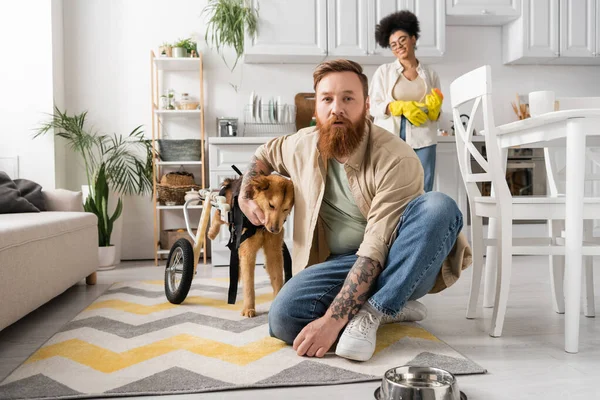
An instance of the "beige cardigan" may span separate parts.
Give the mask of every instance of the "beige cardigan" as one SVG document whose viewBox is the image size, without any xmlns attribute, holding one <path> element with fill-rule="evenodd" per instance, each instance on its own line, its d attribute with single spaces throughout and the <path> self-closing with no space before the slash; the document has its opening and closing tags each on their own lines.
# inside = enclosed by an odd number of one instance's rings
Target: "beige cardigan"
<svg viewBox="0 0 600 400">
<path fill-rule="evenodd" d="M 369 122 L 366 128 L 366 135 L 359 148 L 344 165 L 349 184 L 357 205 L 367 220 L 364 238 L 356 255 L 368 257 L 384 265 L 390 248 L 394 241 L 397 224 L 408 203 L 423 193 L 423 171 L 420 161 L 414 152 L 404 141 Z M 294 183 L 295 193 L 293 246 L 292 257 L 294 274 L 310 265 L 322 262 L 330 255 L 319 214 L 324 192 L 328 165 L 317 150 L 318 130 L 312 127 L 301 130 L 295 134 L 276 138 L 257 149 L 255 156 L 274 170 L 291 178 Z M 462 270 L 471 265 L 471 251 L 462 232 L 449 256 L 445 261 L 433 291 L 438 291 L 453 284 L 458 278 Z"/>
</svg>

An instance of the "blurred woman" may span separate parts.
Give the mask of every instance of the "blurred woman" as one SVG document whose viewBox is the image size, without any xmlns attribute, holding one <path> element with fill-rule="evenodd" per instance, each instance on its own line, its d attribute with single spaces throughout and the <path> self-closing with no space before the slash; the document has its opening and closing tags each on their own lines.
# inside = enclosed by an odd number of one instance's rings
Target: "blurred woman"
<svg viewBox="0 0 600 400">
<path fill-rule="evenodd" d="M 389 47 L 396 57 L 395 61 L 382 65 L 376 70 L 370 85 L 370 111 L 375 124 L 393 133 L 397 134 L 415 150 L 424 168 L 424 188 L 426 192 L 432 191 L 435 170 L 437 133 L 437 122 L 441 109 L 443 98 L 437 73 L 426 65 L 421 64 L 415 55 L 416 43 L 420 34 L 419 22 L 416 16 L 408 11 L 400 11 L 384 17 L 376 27 L 376 40 L 381 47 Z"/>
</svg>

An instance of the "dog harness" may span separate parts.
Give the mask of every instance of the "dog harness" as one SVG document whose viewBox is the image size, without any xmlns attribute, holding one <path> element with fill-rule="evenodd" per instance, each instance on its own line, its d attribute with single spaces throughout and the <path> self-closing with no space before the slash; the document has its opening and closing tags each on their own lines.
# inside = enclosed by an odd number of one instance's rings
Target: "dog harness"
<svg viewBox="0 0 600 400">
<path fill-rule="evenodd" d="M 239 275 L 239 247 L 245 240 L 253 236 L 260 229 L 265 230 L 264 226 L 256 226 L 251 223 L 241 210 L 238 202 L 239 192 L 239 187 L 237 191 L 232 193 L 232 207 L 228 217 L 230 236 L 227 246 L 230 250 L 230 265 L 229 276 L 230 280 L 228 294 L 228 304 L 235 304 L 237 295 Z M 290 253 L 284 241 L 282 249 L 284 262 L 284 283 L 291 279 L 292 275 L 292 262 Z M 241 176 L 244 174 L 234 165 L 231 167 Z M 219 195 L 225 196 L 225 188 L 221 188 Z"/>
</svg>

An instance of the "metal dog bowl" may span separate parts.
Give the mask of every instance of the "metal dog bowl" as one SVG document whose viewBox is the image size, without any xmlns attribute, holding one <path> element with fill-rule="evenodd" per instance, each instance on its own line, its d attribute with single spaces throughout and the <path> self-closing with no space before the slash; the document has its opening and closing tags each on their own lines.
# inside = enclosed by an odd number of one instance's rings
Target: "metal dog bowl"
<svg viewBox="0 0 600 400">
<path fill-rule="evenodd" d="M 390 369 L 385 372 L 381 385 L 375 392 L 375 398 L 378 400 L 467 400 L 466 395 L 459 391 L 458 385 L 455 377 L 449 372 L 438 368 L 411 366 L 401 366 Z"/>
</svg>

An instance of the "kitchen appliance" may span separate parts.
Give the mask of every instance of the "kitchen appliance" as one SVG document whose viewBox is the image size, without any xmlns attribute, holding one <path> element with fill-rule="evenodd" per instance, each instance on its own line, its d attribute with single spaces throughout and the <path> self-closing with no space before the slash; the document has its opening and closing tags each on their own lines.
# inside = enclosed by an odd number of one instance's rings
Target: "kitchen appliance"
<svg viewBox="0 0 600 400">
<path fill-rule="evenodd" d="M 547 178 L 544 152 L 544 148 L 509 148 L 507 155 L 506 178 L 510 192 L 514 196 L 545 196 L 547 193 Z M 491 182 L 480 182 L 478 185 L 483 196 L 489 196 L 491 193 Z M 478 144 L 476 146 L 483 157 L 487 159 L 486 148 L 484 143 Z M 484 172 L 476 161 L 472 159 L 472 166 L 473 172 Z M 545 223 L 545 220 L 528 220 L 527 223 Z M 484 224 L 487 224 L 487 218 L 484 218 Z M 522 221 L 515 221 L 516 225 Z"/>
<path fill-rule="evenodd" d="M 238 118 L 217 117 L 217 128 L 218 136 L 223 137 L 233 137 L 237 136 L 238 132 Z"/>
<path fill-rule="evenodd" d="M 460 392 L 456 378 L 449 372 L 438 368 L 414 366 L 401 366 L 387 370 L 385 373 L 381 385 L 375 392 L 375 399 L 380 400 L 467 400 L 466 394 Z"/>
<path fill-rule="evenodd" d="M 470 117 L 466 114 L 460 114 L 460 121 L 464 128 L 467 128 L 467 126 L 469 122 Z M 452 132 L 452 135 L 455 135 L 455 130 L 454 121 L 450 121 L 452 122 L 451 128 Z M 477 134 L 476 133 L 476 132 L 477 131 L 473 130 L 473 135 Z"/>
<path fill-rule="evenodd" d="M 507 156 L 506 177 L 509 189 L 513 196 L 542 196 L 546 195 L 547 183 L 547 179 L 544 154 L 544 148 L 509 148 Z M 483 182 L 481 187 L 482 195 L 487 196 L 491 193 L 491 182 Z M 482 155 L 486 158 L 486 150 L 484 144 L 481 150 Z"/>
</svg>

